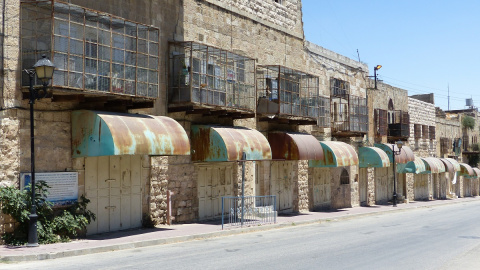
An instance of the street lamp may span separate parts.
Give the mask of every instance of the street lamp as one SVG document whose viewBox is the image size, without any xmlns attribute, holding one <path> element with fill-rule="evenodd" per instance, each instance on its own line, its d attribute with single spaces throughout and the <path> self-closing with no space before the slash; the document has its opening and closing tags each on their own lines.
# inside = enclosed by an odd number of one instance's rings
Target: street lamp
<svg viewBox="0 0 480 270">
<path fill-rule="evenodd" d="M 380 65 L 378 65 L 374 67 L 374 77 L 375 85 L 375 89 L 377 89 L 377 70 L 379 70 L 382 66 Z"/>
<path fill-rule="evenodd" d="M 396 207 L 397 205 L 397 201 L 396 184 L 396 180 L 395 159 L 395 155 L 400 155 L 402 146 L 403 146 L 403 142 L 402 141 L 398 141 L 394 144 L 392 144 L 392 148 L 393 166 L 393 207 Z M 399 151 L 395 151 L 395 145 L 397 146 L 398 150 Z"/>
<path fill-rule="evenodd" d="M 28 240 L 27 247 L 37 247 L 38 243 L 37 226 L 38 216 L 36 212 L 35 197 L 35 165 L 34 142 L 34 103 L 36 99 L 40 99 L 46 97 L 47 93 L 47 87 L 51 78 L 52 78 L 55 67 L 53 63 L 42 54 L 42 58 L 33 66 L 33 69 L 28 70 L 24 70 L 29 76 L 29 89 L 30 119 L 31 150 L 31 198 L 32 202 L 31 211 L 29 217 Z M 42 82 L 43 88 L 35 90 L 33 86 L 35 74 Z"/>
</svg>

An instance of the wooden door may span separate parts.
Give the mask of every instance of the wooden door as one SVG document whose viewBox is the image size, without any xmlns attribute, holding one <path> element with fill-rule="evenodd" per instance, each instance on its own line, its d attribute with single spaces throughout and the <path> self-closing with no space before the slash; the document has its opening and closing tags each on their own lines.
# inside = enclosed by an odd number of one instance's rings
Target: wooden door
<svg viewBox="0 0 480 270">
<path fill-rule="evenodd" d="M 293 211 L 293 192 L 295 172 L 293 168 L 293 161 L 279 161 L 277 162 L 272 162 L 271 173 L 271 190 L 273 191 L 273 195 L 276 195 L 277 207 L 278 211 L 287 212 Z"/>
<path fill-rule="evenodd" d="M 132 228 L 141 227 L 142 217 L 141 192 L 141 156 L 104 156 L 102 157 L 90 157 L 85 159 L 85 189 L 86 197 L 91 200 L 88 208 L 96 214 L 97 219 L 87 226 L 87 233 L 91 234 L 115 231 Z"/>
<path fill-rule="evenodd" d="M 233 190 L 232 175 L 233 170 L 232 168 L 232 164 L 208 164 L 206 165 L 199 165 L 197 170 L 198 172 L 198 186 L 199 208 L 199 219 L 203 220 L 221 217 L 222 213 L 222 197 L 227 196 L 233 196 L 234 194 Z"/>
<path fill-rule="evenodd" d="M 314 208 L 327 208 L 331 206 L 331 176 L 329 168 L 314 168 L 313 183 L 313 196 Z"/>
<path fill-rule="evenodd" d="M 375 171 L 375 200 L 376 204 L 386 204 L 388 201 L 388 168 L 376 168 Z"/>
</svg>

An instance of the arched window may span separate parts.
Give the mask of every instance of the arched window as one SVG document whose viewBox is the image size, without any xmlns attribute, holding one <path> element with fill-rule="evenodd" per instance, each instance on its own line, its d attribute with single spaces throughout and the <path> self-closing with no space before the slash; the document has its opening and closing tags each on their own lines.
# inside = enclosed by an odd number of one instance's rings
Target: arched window
<svg viewBox="0 0 480 270">
<path fill-rule="evenodd" d="M 347 170 L 347 169 L 344 168 L 342 171 L 340 178 L 340 184 L 344 185 L 345 184 L 350 184 L 349 174 Z"/>
</svg>

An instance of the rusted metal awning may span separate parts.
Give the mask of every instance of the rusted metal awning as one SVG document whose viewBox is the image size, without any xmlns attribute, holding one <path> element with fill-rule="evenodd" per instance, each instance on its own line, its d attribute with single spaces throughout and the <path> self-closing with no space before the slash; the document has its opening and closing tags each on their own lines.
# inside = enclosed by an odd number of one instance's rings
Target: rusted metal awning
<svg viewBox="0 0 480 270">
<path fill-rule="evenodd" d="M 259 131 L 242 127 L 231 127 L 202 125 L 192 125 L 191 130 L 192 161 L 197 162 L 213 162 L 236 161 L 242 159 L 242 153 L 245 151 L 247 160 L 261 160 L 272 159 L 272 154 L 270 146 L 266 137 Z"/>
<path fill-rule="evenodd" d="M 309 160 L 309 167 L 340 167 L 356 165 L 358 164 L 358 157 L 356 152 L 354 148 L 350 145 L 343 142 L 333 141 L 321 141 L 320 143 L 323 149 L 324 153 L 324 159 L 320 160 Z"/>
<path fill-rule="evenodd" d="M 388 156 L 382 149 L 375 147 L 361 147 L 360 146 L 358 155 L 359 163 L 359 167 L 363 168 L 370 167 L 389 167 L 390 165 L 390 160 Z"/>
<path fill-rule="evenodd" d="M 426 170 L 424 161 L 420 158 L 419 157 L 415 157 L 413 161 L 409 161 L 408 163 L 401 163 L 397 164 L 397 172 L 400 173 L 411 173 L 420 174 L 425 172 Z"/>
<path fill-rule="evenodd" d="M 474 177 L 476 178 L 480 178 L 480 169 L 474 167 L 472 168 L 476 176 Z"/>
<path fill-rule="evenodd" d="M 425 165 L 425 172 L 422 173 L 442 173 L 446 171 L 443 163 L 440 159 L 432 157 L 429 157 L 425 158 L 420 158 L 424 161 Z"/>
<path fill-rule="evenodd" d="M 455 168 L 452 163 L 448 160 L 444 158 L 440 158 L 441 161 L 443 162 L 446 169 L 449 173 L 454 173 L 456 172 Z"/>
<path fill-rule="evenodd" d="M 134 114 L 128 114 L 82 110 L 72 112 L 72 157 L 85 157 L 119 155 L 190 155 L 190 145 L 187 134 L 182 126 L 177 122 L 171 118 L 163 116 L 157 116 Z"/>
<path fill-rule="evenodd" d="M 459 163 L 460 167 L 459 176 L 463 176 L 467 178 L 471 178 L 475 176 L 475 173 L 471 166 L 465 163 Z"/>
<path fill-rule="evenodd" d="M 272 152 L 272 159 L 297 160 L 320 160 L 324 159 L 324 153 L 319 141 L 313 136 L 309 134 L 300 133 L 292 132 L 270 132 L 268 135 L 268 141 L 270 145 Z"/>
<path fill-rule="evenodd" d="M 403 146 L 400 151 L 399 155 L 395 155 L 395 160 L 397 164 L 404 164 L 415 160 L 415 156 L 412 150 L 407 146 Z M 390 162 L 393 162 L 392 151 L 392 146 L 397 153 L 399 149 L 397 146 L 392 144 L 374 144 L 374 146 L 379 148 L 386 152 L 390 160 Z"/>
<path fill-rule="evenodd" d="M 459 171 L 461 170 L 459 162 L 457 160 L 450 158 L 443 158 L 446 160 L 450 162 L 453 166 L 455 171 Z"/>
</svg>

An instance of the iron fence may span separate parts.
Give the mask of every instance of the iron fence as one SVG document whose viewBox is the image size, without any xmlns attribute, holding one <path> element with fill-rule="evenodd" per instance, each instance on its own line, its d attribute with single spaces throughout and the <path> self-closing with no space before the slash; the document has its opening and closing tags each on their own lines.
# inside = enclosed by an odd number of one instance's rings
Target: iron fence
<svg viewBox="0 0 480 270">
<path fill-rule="evenodd" d="M 276 207 L 276 195 L 268 195 L 266 196 L 222 197 L 222 230 L 224 226 L 235 227 L 239 227 L 256 225 L 272 223 L 276 223 L 277 210 Z"/>
</svg>

